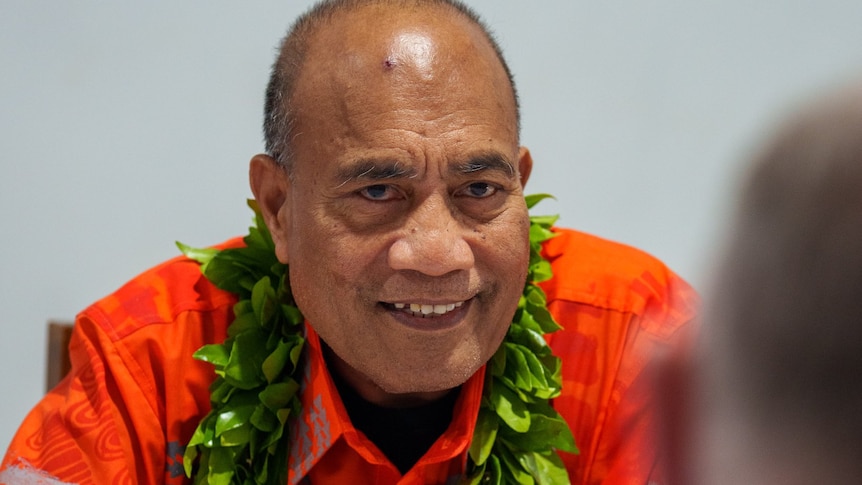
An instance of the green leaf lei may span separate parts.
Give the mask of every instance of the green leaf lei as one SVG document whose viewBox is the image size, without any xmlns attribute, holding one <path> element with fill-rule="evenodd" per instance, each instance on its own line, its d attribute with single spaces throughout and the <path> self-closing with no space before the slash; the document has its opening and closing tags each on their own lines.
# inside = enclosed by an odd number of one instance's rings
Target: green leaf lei
<svg viewBox="0 0 862 485">
<path fill-rule="evenodd" d="M 211 386 L 211 410 L 201 421 L 187 446 L 183 460 L 186 475 L 194 476 L 194 483 L 216 485 L 286 483 L 289 438 L 288 419 L 300 414 L 299 381 L 303 373 L 300 358 L 304 346 L 303 317 L 293 301 L 285 266 L 276 259 L 271 235 L 254 200 L 248 201 L 255 213 L 254 224 L 244 239 L 245 247 L 225 249 L 197 249 L 176 243 L 186 256 L 202 264 L 202 273 L 216 286 L 240 297 L 233 309 L 235 316 L 224 343 L 206 345 L 193 354 L 195 358 L 213 364 L 217 377 Z M 556 450 L 578 453 L 569 426 L 547 402 L 561 393 L 561 362 L 552 353 L 543 336 L 560 328 L 547 310 L 545 293 L 535 284 L 551 278 L 551 266 L 540 254 L 541 244 L 555 235 L 550 230 L 557 216 L 530 216 L 530 262 L 527 281 L 505 340 L 488 364 L 479 414 L 469 452 L 468 468 L 462 484 L 568 484 L 568 474 Z M 528 209 L 550 195 L 538 194 L 525 197 Z"/>
</svg>

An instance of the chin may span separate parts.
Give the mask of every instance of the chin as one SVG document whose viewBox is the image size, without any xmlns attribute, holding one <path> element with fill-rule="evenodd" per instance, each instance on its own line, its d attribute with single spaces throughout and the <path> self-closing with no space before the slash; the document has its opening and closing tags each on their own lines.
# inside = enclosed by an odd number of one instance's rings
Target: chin
<svg viewBox="0 0 862 485">
<path fill-rule="evenodd" d="M 414 371 L 396 375 L 385 373 L 376 380 L 377 385 L 385 392 L 389 394 L 405 394 L 428 393 L 447 391 L 463 384 L 481 368 L 484 362 L 477 358 L 473 358 L 466 362 L 459 365 L 445 365 L 441 366 L 430 364 Z"/>
</svg>

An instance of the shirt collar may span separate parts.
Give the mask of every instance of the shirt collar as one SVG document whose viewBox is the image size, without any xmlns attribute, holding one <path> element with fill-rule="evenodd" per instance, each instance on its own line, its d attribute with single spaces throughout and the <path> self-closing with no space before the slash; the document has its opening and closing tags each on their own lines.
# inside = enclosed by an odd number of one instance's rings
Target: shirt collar
<svg viewBox="0 0 862 485">
<path fill-rule="evenodd" d="M 338 439 L 345 439 L 350 446 L 368 462 L 380 464 L 388 462 L 384 455 L 353 427 L 326 366 L 319 337 L 310 325 L 306 324 L 306 339 L 305 366 L 300 398 L 302 410 L 299 416 L 290 420 L 290 452 L 288 464 L 289 476 L 288 483 L 295 484 L 301 481 Z M 420 467 L 450 460 L 457 457 L 462 460 L 462 470 L 466 465 L 466 453 L 472 437 L 481 400 L 485 370 L 484 366 L 464 383 L 453 412 L 453 419 L 448 428 L 413 468 Z"/>
</svg>

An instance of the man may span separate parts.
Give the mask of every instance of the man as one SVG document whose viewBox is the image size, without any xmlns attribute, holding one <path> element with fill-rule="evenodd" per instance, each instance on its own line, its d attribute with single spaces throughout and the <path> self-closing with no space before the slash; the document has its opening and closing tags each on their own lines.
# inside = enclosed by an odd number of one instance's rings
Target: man
<svg viewBox="0 0 862 485">
<path fill-rule="evenodd" d="M 495 43 L 471 11 L 450 1 L 338 1 L 321 3 L 294 25 L 284 42 L 268 88 L 265 127 L 268 154 L 252 157 L 250 185 L 273 239 L 276 257 L 289 267 L 289 288 L 305 319 L 306 352 L 303 362 L 302 414 L 289 423 L 289 483 L 457 483 L 464 475 L 487 380 L 485 365 L 501 345 L 518 306 L 530 261 L 530 225 L 522 190 L 533 166 L 528 149 L 519 146 L 518 104 L 512 79 Z M 72 344 L 73 373 L 30 414 L 8 451 L 3 478 L 43 473 L 65 482 L 185 483 L 179 458 L 210 405 L 211 366 L 190 358 L 196 348 L 225 340 L 236 296 L 213 287 L 193 261 L 181 258 L 152 269 L 79 316 Z M 650 360 L 677 340 L 692 317 L 695 296 L 688 286 L 656 260 L 633 249 L 562 228 L 542 249 L 557 276 L 542 285 L 548 296 L 548 308 L 564 330 L 546 337 L 562 362 L 563 392 L 551 402 L 571 428 L 581 453 L 559 453 L 573 483 L 662 483 L 663 471 L 652 438 Z M 537 472 L 539 482 L 551 480 Z"/>
<path fill-rule="evenodd" d="M 695 373 L 703 391 L 695 421 L 699 423 L 696 449 L 701 451 L 699 465 L 687 470 L 691 483 L 802 484 L 811 483 L 856 484 L 862 474 L 862 418 L 862 325 L 862 158 L 862 84 L 857 83 L 812 104 L 788 121 L 758 156 L 746 181 L 705 316 L 699 368 Z"/>
</svg>

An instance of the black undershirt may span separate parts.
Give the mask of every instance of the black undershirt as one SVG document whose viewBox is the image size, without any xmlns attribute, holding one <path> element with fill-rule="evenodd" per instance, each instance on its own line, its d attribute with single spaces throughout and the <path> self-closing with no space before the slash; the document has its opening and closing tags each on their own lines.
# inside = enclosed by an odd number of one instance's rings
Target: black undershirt
<svg viewBox="0 0 862 485">
<path fill-rule="evenodd" d="M 336 373 L 332 373 L 332 377 L 354 427 L 365 434 L 404 475 L 411 468 L 443 433 L 451 422 L 455 402 L 459 394 L 459 388 L 453 390 L 437 401 L 411 408 L 390 408 L 382 407 L 365 400 Z"/>
</svg>

